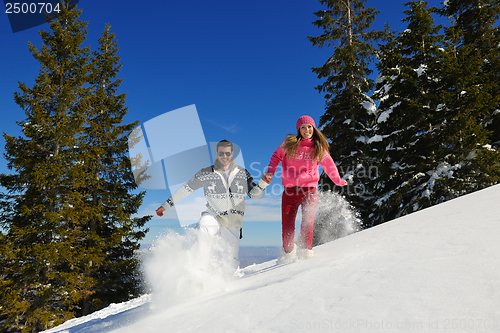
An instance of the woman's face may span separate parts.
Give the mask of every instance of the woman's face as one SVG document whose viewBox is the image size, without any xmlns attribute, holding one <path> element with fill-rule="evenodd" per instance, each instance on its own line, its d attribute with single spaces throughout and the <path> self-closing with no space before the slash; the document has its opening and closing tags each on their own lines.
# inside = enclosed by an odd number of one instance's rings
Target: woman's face
<svg viewBox="0 0 500 333">
<path fill-rule="evenodd" d="M 300 133 L 303 139 L 311 139 L 313 136 L 314 131 L 314 127 L 310 124 L 307 123 L 303 124 L 302 124 L 300 128 Z"/>
</svg>

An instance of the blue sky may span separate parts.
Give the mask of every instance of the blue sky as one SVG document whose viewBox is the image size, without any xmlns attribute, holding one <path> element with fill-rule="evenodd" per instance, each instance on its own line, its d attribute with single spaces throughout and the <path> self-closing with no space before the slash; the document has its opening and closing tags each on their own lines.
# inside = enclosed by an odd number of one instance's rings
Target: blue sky
<svg viewBox="0 0 500 333">
<path fill-rule="evenodd" d="M 308 42 L 307 36 L 317 36 L 322 32 L 311 24 L 315 19 L 314 12 L 325 8 L 318 1 L 304 0 L 203 1 L 199 0 L 135 1 L 98 1 L 80 0 L 78 7 L 83 10 L 81 19 L 88 22 L 87 44 L 94 50 L 106 23 L 110 23 L 112 32 L 116 34 L 123 67 L 119 76 L 124 80 L 119 92 L 128 93 L 126 103 L 129 109 L 125 122 L 132 122 L 138 120 L 142 123 L 170 111 L 195 104 L 207 143 L 227 139 L 240 145 L 246 167 L 256 179 L 260 178 L 272 154 L 286 134 L 295 132 L 295 121 L 303 114 L 311 115 L 317 123 L 324 112 L 324 97 L 313 88 L 322 82 L 312 73 L 311 67 L 320 67 L 332 53 L 331 49 L 318 49 Z M 25 114 L 14 102 L 13 95 L 18 89 L 18 81 L 32 86 L 40 68 L 28 50 L 28 40 L 38 47 L 42 44 L 37 30 L 48 30 L 47 24 L 12 34 L 7 16 L 3 11 L 0 15 L 0 37 L 3 51 L 0 57 L 0 110 L 2 117 L 0 132 L 20 136 L 20 129 L 16 122 L 24 120 Z M 257 201 L 247 201 L 247 216 L 244 224 L 242 246 L 281 246 L 280 204 L 278 179 L 275 179 L 265 196 Z M 381 12 L 372 28 L 382 29 L 385 22 L 389 22 L 393 29 L 400 31 L 406 27 L 400 22 L 405 8 L 402 4 L 378 0 L 365 3 Z M 148 224 L 151 231 L 143 243 L 150 243 L 168 228 L 180 229 L 175 215 L 171 213 L 160 219 L 156 217 Z M 139 214 L 151 214 L 171 193 L 167 190 L 149 190 Z M 164 124 L 164 145 L 174 145 L 183 138 L 169 136 L 169 124 Z M 1 158 L 0 173 L 8 172 L 6 159 Z M 5 142 L 1 137 L 0 150 L 3 155 Z M 430 1 L 430 5 L 439 5 L 439 1 Z M 189 127 L 184 132 L 189 136 Z"/>
</svg>

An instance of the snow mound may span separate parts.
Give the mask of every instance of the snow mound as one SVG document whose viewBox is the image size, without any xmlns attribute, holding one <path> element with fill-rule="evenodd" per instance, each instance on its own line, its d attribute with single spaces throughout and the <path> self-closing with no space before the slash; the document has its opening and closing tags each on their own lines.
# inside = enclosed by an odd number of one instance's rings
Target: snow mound
<svg viewBox="0 0 500 333">
<path fill-rule="evenodd" d="M 500 184 L 397 219 L 314 248 L 315 257 L 280 266 L 276 260 L 243 268 L 244 277 L 224 280 L 224 289 L 191 297 L 170 306 L 151 308 L 154 301 L 145 296 L 137 300 L 137 306 L 131 311 L 129 302 L 114 306 L 114 314 L 109 308 L 83 318 L 75 319 L 47 332 L 269 332 L 371 332 L 375 331 L 414 332 L 490 332 L 499 330 L 500 308 L 500 245 L 498 241 L 500 234 Z M 123 312 L 116 312 L 117 307 L 123 307 Z"/>
</svg>

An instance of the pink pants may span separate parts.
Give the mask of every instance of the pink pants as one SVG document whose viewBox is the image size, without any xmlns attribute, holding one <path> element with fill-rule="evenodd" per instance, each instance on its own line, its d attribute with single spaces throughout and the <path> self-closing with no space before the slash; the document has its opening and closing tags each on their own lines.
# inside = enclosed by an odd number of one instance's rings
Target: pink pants
<svg viewBox="0 0 500 333">
<path fill-rule="evenodd" d="M 283 247 L 286 252 L 292 251 L 294 247 L 295 227 L 295 221 L 299 206 L 302 206 L 302 219 L 299 243 L 299 247 L 305 249 L 312 249 L 312 245 L 314 224 L 314 220 L 316 213 L 318 202 L 318 198 L 317 189 L 314 187 L 285 187 L 282 197 L 282 231 Z"/>
</svg>

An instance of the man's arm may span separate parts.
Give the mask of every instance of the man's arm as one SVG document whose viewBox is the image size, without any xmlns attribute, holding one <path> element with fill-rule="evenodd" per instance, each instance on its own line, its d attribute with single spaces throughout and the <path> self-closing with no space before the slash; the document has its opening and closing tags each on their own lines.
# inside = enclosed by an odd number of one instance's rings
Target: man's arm
<svg viewBox="0 0 500 333">
<path fill-rule="evenodd" d="M 186 183 L 172 194 L 172 196 L 165 201 L 156 211 L 157 216 L 163 216 L 163 212 L 169 209 L 177 203 L 181 201 L 190 194 L 194 192 L 188 185 L 187 183 Z"/>
<path fill-rule="evenodd" d="M 201 170 L 192 178 L 186 183 L 178 189 L 156 210 L 156 214 L 161 217 L 165 211 L 169 209 L 173 206 L 181 201 L 186 197 L 192 193 L 199 188 L 203 186 L 203 184 L 199 177 Z"/>
<path fill-rule="evenodd" d="M 256 185 L 255 183 L 252 176 L 250 174 L 247 170 L 245 170 L 247 178 L 247 187 L 248 191 L 247 193 L 249 197 L 253 199 L 257 199 L 261 197 L 264 194 L 265 188 L 271 183 L 266 181 L 265 182 L 264 178 L 260 179 L 258 183 Z"/>
</svg>

